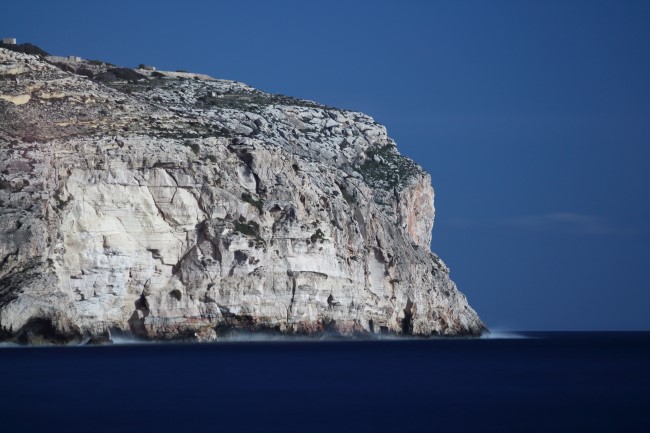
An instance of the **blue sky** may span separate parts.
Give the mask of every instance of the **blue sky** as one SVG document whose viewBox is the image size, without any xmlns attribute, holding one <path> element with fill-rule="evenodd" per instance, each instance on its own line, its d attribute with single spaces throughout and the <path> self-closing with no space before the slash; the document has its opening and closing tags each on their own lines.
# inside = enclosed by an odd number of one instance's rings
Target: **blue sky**
<svg viewBox="0 0 650 433">
<path fill-rule="evenodd" d="M 650 1 L 341 1 L 111 2 L 13 2 L 2 6 L 0 33 L 34 43 L 54 54 L 100 59 L 127 66 L 145 63 L 169 70 L 183 69 L 248 83 L 263 90 L 316 100 L 329 105 L 364 111 L 385 125 L 401 151 L 430 171 L 436 191 L 437 213 L 432 245 L 451 268 L 453 278 L 491 328 L 527 330 L 650 330 Z"/>
</svg>

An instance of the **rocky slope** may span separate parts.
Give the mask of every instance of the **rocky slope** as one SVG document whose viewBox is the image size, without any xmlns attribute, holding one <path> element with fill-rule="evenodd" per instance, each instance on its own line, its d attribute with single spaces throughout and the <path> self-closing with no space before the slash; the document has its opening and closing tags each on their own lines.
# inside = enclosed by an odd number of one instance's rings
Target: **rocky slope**
<svg viewBox="0 0 650 433">
<path fill-rule="evenodd" d="M 95 61 L 26 55 L 0 48 L 0 338 L 22 341 L 78 341 L 120 330 L 150 339 L 193 338 L 210 341 L 227 329 L 272 330 L 288 333 L 455 335 L 479 335 L 485 326 L 449 277 L 449 270 L 429 248 L 434 217 L 433 194 L 429 175 L 412 161 L 400 155 L 383 127 L 364 114 L 259 91 L 241 83 L 188 73 L 125 69 Z"/>
</svg>

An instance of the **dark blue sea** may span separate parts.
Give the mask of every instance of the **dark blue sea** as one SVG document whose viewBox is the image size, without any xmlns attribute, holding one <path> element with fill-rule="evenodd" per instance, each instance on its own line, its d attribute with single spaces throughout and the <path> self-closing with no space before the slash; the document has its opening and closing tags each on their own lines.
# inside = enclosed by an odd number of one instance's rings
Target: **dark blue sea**
<svg viewBox="0 0 650 433">
<path fill-rule="evenodd" d="M 356 432 L 545 432 L 615 432 L 619 433 L 650 432 L 650 332 L 631 333 L 527 333 L 521 338 L 349 341 L 283 341 L 203 344 L 120 344 L 109 346 L 16 348 L 0 347 L 0 432 L 83 432 Z"/>
</svg>

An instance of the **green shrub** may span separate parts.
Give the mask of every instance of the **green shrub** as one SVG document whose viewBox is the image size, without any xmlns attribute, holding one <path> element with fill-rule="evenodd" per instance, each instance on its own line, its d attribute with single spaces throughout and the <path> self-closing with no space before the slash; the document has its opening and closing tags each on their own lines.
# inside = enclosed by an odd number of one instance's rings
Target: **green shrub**
<svg viewBox="0 0 650 433">
<path fill-rule="evenodd" d="M 259 237 L 260 230 L 258 222 L 253 221 L 241 222 L 238 221 L 234 223 L 234 227 L 236 231 L 248 236 Z"/>
<path fill-rule="evenodd" d="M 242 200 L 254 206 L 258 209 L 260 214 L 263 212 L 263 206 L 264 202 L 262 200 L 253 198 L 250 193 L 246 192 L 243 192 L 241 196 Z"/>
<path fill-rule="evenodd" d="M 318 228 L 314 234 L 310 237 L 312 243 L 316 243 L 317 239 L 318 241 L 319 239 L 322 244 L 324 241 L 324 234 L 320 228 Z"/>
</svg>

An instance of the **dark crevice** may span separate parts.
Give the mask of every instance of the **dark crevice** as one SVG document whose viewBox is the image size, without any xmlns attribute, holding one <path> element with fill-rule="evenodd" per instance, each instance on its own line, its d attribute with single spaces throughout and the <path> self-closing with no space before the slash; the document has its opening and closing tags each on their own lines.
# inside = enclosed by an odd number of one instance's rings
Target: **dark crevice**
<svg viewBox="0 0 650 433">
<path fill-rule="evenodd" d="M 17 248 L 16 251 L 8 253 L 3 259 L 1 263 L 0 261 L 0 271 L 5 269 L 4 268 L 8 262 L 11 257 L 17 258 L 19 250 Z"/>
<path fill-rule="evenodd" d="M 150 312 L 148 303 L 146 298 L 143 293 L 134 303 L 135 309 L 132 314 L 128 321 L 132 334 L 138 336 L 145 337 L 147 336 L 146 329 L 144 323 L 144 319 L 148 316 Z"/>
<path fill-rule="evenodd" d="M 229 145 L 228 148 L 231 151 L 245 164 L 250 171 L 254 178 L 256 186 L 255 189 L 256 194 L 262 194 L 266 192 L 264 188 L 261 187 L 261 182 L 259 177 L 252 167 L 254 156 L 250 153 L 248 148 L 243 145 L 239 145 L 235 142 L 233 145 Z"/>
<path fill-rule="evenodd" d="M 413 314 L 412 310 L 414 305 L 409 298 L 407 300 L 407 304 L 404 310 L 403 309 L 404 314 L 404 318 L 402 320 L 402 334 L 412 334 L 413 330 Z"/>
<path fill-rule="evenodd" d="M 292 290 L 290 304 L 287 311 L 287 322 L 289 322 L 291 318 L 293 311 L 294 304 L 295 300 L 296 288 L 297 285 L 295 276 L 294 276 L 293 272 L 289 271 L 287 271 L 287 275 L 292 278 L 291 279 L 292 285 Z"/>
<path fill-rule="evenodd" d="M 340 306 L 340 302 L 336 301 L 332 294 L 329 294 L 327 301 L 329 308 L 334 308 L 332 307 Z"/>
</svg>

